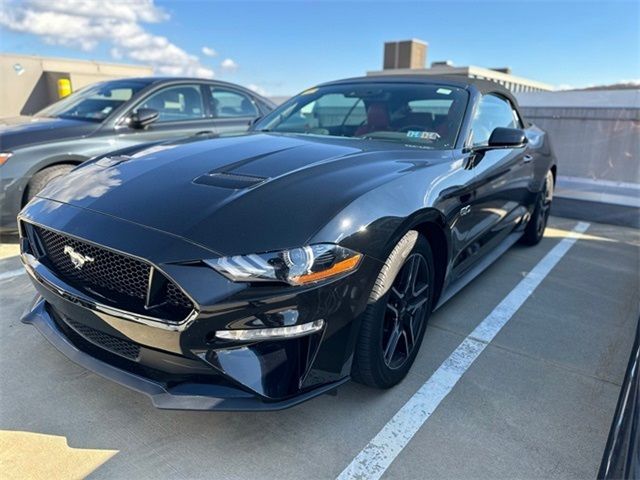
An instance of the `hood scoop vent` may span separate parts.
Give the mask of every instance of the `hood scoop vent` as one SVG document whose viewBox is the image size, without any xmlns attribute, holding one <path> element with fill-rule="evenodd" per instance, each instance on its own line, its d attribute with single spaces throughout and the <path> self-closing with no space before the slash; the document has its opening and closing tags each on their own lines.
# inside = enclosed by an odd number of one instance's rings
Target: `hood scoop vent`
<svg viewBox="0 0 640 480">
<path fill-rule="evenodd" d="M 236 190 L 248 188 L 261 183 L 268 179 L 267 178 L 240 174 L 221 172 L 210 172 L 199 177 L 194 180 L 194 183 Z"/>
</svg>

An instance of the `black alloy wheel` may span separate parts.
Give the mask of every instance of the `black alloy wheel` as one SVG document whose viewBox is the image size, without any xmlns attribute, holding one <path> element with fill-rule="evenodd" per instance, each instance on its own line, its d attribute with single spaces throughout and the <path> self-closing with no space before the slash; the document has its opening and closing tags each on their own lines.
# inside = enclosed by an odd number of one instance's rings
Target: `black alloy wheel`
<svg viewBox="0 0 640 480">
<path fill-rule="evenodd" d="M 434 300 L 434 287 L 435 271 L 432 250 L 426 238 L 415 231 L 409 231 L 396 245 L 384 264 L 373 286 L 367 307 L 363 313 L 352 366 L 352 378 L 357 382 L 377 388 L 389 388 L 400 382 L 407 374 L 413 363 L 420 348 Z"/>
<path fill-rule="evenodd" d="M 383 323 L 383 330 L 381 346 L 385 364 L 391 369 L 397 369 L 403 366 L 417 347 L 425 322 L 427 311 L 426 307 L 429 299 L 429 268 L 425 258 L 419 251 L 410 255 L 396 278 L 390 290 Z"/>
<path fill-rule="evenodd" d="M 540 205 L 539 204 L 540 212 L 537 219 L 536 231 L 541 238 L 542 237 L 547 226 L 553 195 L 553 176 L 550 170 L 546 176 L 544 189 L 539 199 Z"/>
<path fill-rule="evenodd" d="M 533 246 L 539 243 L 542 239 L 549 219 L 551 206 L 553 198 L 554 182 L 553 173 L 549 170 L 546 175 L 542 191 L 538 195 L 534 210 L 521 239 L 522 243 Z"/>
</svg>

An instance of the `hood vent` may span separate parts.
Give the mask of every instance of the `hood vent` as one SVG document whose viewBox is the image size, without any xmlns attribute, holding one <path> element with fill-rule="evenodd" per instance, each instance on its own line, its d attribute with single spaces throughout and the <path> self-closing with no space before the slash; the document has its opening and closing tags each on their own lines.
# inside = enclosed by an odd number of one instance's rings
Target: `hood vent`
<svg viewBox="0 0 640 480">
<path fill-rule="evenodd" d="M 264 182 L 267 178 L 247 175 L 222 172 L 210 172 L 195 179 L 194 183 L 230 189 L 245 189 Z"/>
</svg>

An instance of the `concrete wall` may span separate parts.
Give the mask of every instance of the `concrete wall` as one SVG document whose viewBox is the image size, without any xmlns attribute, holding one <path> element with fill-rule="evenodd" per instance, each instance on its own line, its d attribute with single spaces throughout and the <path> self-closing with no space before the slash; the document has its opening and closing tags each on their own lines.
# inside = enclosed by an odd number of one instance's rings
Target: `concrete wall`
<svg viewBox="0 0 640 480">
<path fill-rule="evenodd" d="M 617 182 L 640 183 L 640 90 L 552 92 L 519 94 L 518 99 L 526 119 L 546 130 L 549 134 L 559 162 L 559 175 Z"/>
<path fill-rule="evenodd" d="M 614 181 L 640 183 L 640 109 L 618 109 L 526 107 L 522 109 L 527 119 L 544 129 L 549 133 L 553 146 L 559 161 L 559 171 L 560 175 Z"/>
<path fill-rule="evenodd" d="M 70 78 L 73 91 L 95 82 L 124 77 L 141 76 L 147 76 L 152 74 L 152 67 L 129 65 L 123 65 L 80 60 L 61 59 L 9 54 L 0 54 L 0 117 L 9 117 L 34 113 L 57 99 L 57 92 L 51 88 L 51 82 L 59 77 Z"/>
<path fill-rule="evenodd" d="M 520 105 L 530 107 L 558 107 L 595 108 L 625 108 L 640 109 L 640 88 L 628 88 L 630 89 L 606 90 L 555 91 L 551 92 L 525 92 L 517 93 L 516 96 Z"/>
</svg>

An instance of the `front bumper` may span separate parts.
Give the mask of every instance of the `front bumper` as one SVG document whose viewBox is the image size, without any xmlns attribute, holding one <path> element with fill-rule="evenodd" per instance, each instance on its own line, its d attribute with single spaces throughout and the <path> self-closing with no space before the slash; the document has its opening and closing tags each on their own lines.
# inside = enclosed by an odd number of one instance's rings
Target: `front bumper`
<svg viewBox="0 0 640 480">
<path fill-rule="evenodd" d="M 102 361 L 80 349 L 62 331 L 48 310 L 45 300 L 38 296 L 33 306 L 22 318 L 23 323 L 32 325 L 55 347 L 73 362 L 103 377 L 149 397 L 155 407 L 162 409 L 228 411 L 265 411 L 289 408 L 314 397 L 330 391 L 347 381 L 348 377 L 337 381 L 280 401 L 266 401 L 239 389 L 223 385 L 195 383 L 186 381 L 178 384 L 165 383 L 141 376 Z"/>
<path fill-rule="evenodd" d="M 39 296 L 22 321 L 33 325 L 63 353 L 89 370 L 149 396 L 158 408 L 209 410 L 270 410 L 286 408 L 333 389 L 349 379 L 359 316 L 366 306 L 372 280 L 381 266 L 377 260 L 365 258 L 355 273 L 330 283 L 312 287 L 251 287 L 231 282 L 209 267 L 182 264 L 176 257 L 203 258 L 211 253 L 180 239 L 109 217 L 101 217 L 97 229 L 95 214 L 65 205 L 56 206 L 56 216 L 48 215 L 46 227 L 63 232 L 72 230 L 75 236 L 111 249 L 141 258 L 161 267 L 193 300 L 195 309 L 185 321 L 171 324 L 123 311 L 107 298 L 100 300 L 87 289 L 78 290 L 57 276 L 35 257 L 23 250 L 22 259 Z M 300 337 L 240 342 L 216 339 L 215 332 L 224 329 L 254 328 L 260 321 L 265 326 L 274 326 L 274 319 L 301 324 L 320 319 L 324 322 L 323 330 Z M 51 208 L 49 202 L 38 200 L 24 210 L 22 220 L 36 223 L 43 208 Z"/>
</svg>

